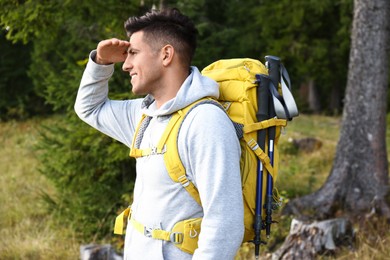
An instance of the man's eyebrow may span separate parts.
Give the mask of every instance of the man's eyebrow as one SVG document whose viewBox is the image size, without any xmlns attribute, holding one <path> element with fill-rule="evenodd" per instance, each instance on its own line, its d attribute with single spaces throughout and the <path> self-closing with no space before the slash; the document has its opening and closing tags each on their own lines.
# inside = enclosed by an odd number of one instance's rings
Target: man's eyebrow
<svg viewBox="0 0 390 260">
<path fill-rule="evenodd" d="M 127 51 L 128 53 L 132 51 L 138 51 L 140 50 L 132 47 L 129 47 Z"/>
</svg>

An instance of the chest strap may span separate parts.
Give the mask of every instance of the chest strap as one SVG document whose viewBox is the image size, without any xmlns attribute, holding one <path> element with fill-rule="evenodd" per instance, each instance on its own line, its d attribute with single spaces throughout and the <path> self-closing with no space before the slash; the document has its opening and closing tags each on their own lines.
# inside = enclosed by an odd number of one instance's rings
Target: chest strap
<svg viewBox="0 0 390 260">
<path fill-rule="evenodd" d="M 130 157 L 138 158 L 144 156 L 156 154 L 164 154 L 164 162 L 168 173 L 171 179 L 175 182 L 180 183 L 183 187 L 200 206 L 201 204 L 199 193 L 195 185 L 187 178 L 186 171 L 180 159 L 177 142 L 178 142 L 178 138 L 179 130 L 185 118 L 190 111 L 200 104 L 205 103 L 217 104 L 212 98 L 204 98 L 195 102 L 184 108 L 173 113 L 156 147 L 143 149 L 139 149 L 145 130 L 149 124 L 151 119 L 149 116 L 143 115 L 136 129 L 133 139 L 130 152 Z"/>
<path fill-rule="evenodd" d="M 140 157 L 152 155 L 157 154 L 161 154 L 165 153 L 166 149 L 166 143 L 168 138 L 175 126 L 180 120 L 183 116 L 183 111 L 179 110 L 171 116 L 165 131 L 163 133 L 156 147 L 150 148 L 140 149 L 140 145 L 145 131 L 150 122 L 151 117 L 143 115 L 134 135 L 132 144 L 130 152 L 130 157 L 138 158 Z"/>
</svg>

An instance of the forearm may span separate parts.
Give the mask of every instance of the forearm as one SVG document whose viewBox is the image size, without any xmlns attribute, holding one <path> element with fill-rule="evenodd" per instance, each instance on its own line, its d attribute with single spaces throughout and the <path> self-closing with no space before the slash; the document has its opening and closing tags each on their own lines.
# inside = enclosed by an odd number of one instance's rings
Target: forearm
<svg viewBox="0 0 390 260">
<path fill-rule="evenodd" d="M 97 122 L 93 122 L 96 117 L 91 116 L 97 112 L 102 105 L 107 101 L 108 89 L 108 82 L 114 71 L 114 65 L 105 65 L 105 66 L 96 64 L 92 59 L 96 54 L 94 50 L 90 55 L 88 63 L 83 75 L 78 92 L 74 108 L 78 116 L 84 121 L 91 125 L 96 126 Z"/>
<path fill-rule="evenodd" d="M 92 59 L 96 51 L 92 51 L 90 58 L 83 75 L 78 92 L 74 108 L 76 113 L 83 121 L 109 136 L 129 146 L 130 146 L 132 136 L 138 117 L 140 105 L 140 100 L 115 101 L 108 98 L 108 82 L 114 71 L 114 65 L 100 65 L 94 62 Z"/>
</svg>

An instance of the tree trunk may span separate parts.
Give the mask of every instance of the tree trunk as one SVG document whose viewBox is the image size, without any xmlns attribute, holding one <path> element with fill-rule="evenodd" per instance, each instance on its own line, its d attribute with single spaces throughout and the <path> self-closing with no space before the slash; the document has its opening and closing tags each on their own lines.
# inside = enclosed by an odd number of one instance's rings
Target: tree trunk
<svg viewBox="0 0 390 260">
<path fill-rule="evenodd" d="M 385 196 L 388 191 L 388 166 L 385 135 L 386 129 L 386 109 L 388 78 L 388 53 L 390 0 L 355 0 L 348 77 L 340 137 L 332 170 L 326 182 L 321 189 L 314 193 L 303 197 L 295 199 L 286 205 L 284 213 L 293 214 L 301 219 L 310 219 L 323 220 L 342 214 L 356 219 L 370 212 L 375 212 L 390 218 L 390 210 L 385 201 Z"/>
<path fill-rule="evenodd" d="M 309 90 L 308 96 L 308 100 L 309 108 L 312 112 L 316 113 L 320 113 L 321 109 L 321 107 L 320 100 L 318 92 L 317 87 L 314 80 L 312 79 L 311 78 L 308 82 L 308 86 Z"/>
<path fill-rule="evenodd" d="M 328 108 L 331 114 L 334 115 L 339 115 L 341 110 L 341 96 L 340 85 L 336 84 L 335 83 L 332 87 L 330 96 L 329 101 Z"/>
<path fill-rule="evenodd" d="M 352 30 L 352 37 L 346 93 L 340 137 L 332 170 L 325 184 L 315 193 L 293 200 L 287 204 L 283 212 L 289 214 L 293 214 L 302 220 L 323 220 L 342 215 L 352 221 L 362 221 L 374 214 L 379 214 L 390 220 L 390 211 L 385 199 L 388 189 L 388 166 L 385 135 L 386 129 L 386 109 L 388 78 L 388 50 L 389 28 L 390 0 L 354 0 L 354 16 Z M 313 228 L 310 222 L 288 236 L 280 249 L 273 255 L 273 259 L 313 259 L 327 247 L 321 243 L 324 232 L 316 232 L 322 228 L 317 227 Z M 330 223 L 330 229 L 335 228 L 334 223 Z"/>
</svg>

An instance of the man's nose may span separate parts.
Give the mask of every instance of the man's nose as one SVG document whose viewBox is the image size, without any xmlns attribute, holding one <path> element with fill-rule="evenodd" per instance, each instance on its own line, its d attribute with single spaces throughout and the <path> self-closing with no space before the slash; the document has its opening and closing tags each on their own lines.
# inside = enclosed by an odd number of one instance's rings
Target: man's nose
<svg viewBox="0 0 390 260">
<path fill-rule="evenodd" d="M 130 56 L 129 58 L 130 54 L 129 56 L 128 54 L 122 66 L 122 70 L 125 71 L 130 71 L 132 67 L 132 64 L 130 60 Z"/>
</svg>

